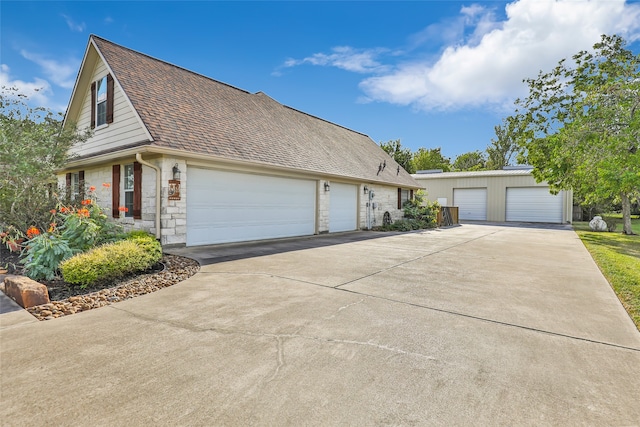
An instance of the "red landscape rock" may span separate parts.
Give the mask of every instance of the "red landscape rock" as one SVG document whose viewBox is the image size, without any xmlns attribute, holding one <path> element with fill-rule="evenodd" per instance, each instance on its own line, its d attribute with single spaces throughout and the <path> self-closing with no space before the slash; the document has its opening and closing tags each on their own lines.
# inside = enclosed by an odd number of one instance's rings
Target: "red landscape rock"
<svg viewBox="0 0 640 427">
<path fill-rule="evenodd" d="M 47 287 L 25 276 L 6 276 L 4 280 L 6 295 L 15 300 L 18 304 L 24 308 L 27 308 L 50 303 Z"/>
</svg>

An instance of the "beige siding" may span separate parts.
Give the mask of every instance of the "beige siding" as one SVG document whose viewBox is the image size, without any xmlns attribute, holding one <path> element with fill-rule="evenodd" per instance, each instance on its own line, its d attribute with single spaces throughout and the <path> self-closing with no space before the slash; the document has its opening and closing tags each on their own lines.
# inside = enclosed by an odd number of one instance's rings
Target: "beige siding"
<svg viewBox="0 0 640 427">
<path fill-rule="evenodd" d="M 119 147 L 148 140 L 146 131 L 135 113 L 118 83 L 114 81 L 114 121 L 106 126 L 94 130 L 94 134 L 88 141 L 75 147 L 72 151 L 76 154 L 82 156 L 104 151 L 113 150 Z M 78 119 L 78 129 L 85 129 L 90 127 L 91 117 L 91 94 L 90 85 L 85 88 L 82 107 Z M 108 73 L 108 69 L 99 58 L 92 75 L 92 82 L 102 77 Z"/>
<path fill-rule="evenodd" d="M 457 188 L 487 188 L 487 221 L 502 222 L 506 220 L 506 189 L 512 187 L 548 187 L 546 183 L 536 183 L 534 178 L 529 174 L 516 175 L 512 174 L 506 174 L 502 176 L 482 176 L 446 177 L 446 175 L 434 175 L 422 176 L 418 175 L 412 175 L 423 187 L 427 193 L 428 200 L 433 201 L 443 198 L 447 198 L 447 205 L 453 206 L 453 190 Z M 563 222 L 572 222 L 572 192 L 563 191 Z"/>
</svg>

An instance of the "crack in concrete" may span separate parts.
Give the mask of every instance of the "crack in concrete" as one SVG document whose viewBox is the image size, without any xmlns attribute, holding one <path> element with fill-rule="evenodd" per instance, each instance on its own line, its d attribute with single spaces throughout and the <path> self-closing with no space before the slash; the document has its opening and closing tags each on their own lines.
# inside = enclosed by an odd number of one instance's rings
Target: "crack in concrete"
<svg viewBox="0 0 640 427">
<path fill-rule="evenodd" d="M 211 327 L 197 327 L 193 325 L 141 315 L 124 309 L 112 306 L 107 306 L 125 313 L 137 319 L 169 326 L 175 328 L 199 333 L 206 332 L 211 332 L 223 335 L 238 335 L 254 337 L 272 338 L 276 340 L 277 366 L 269 381 L 275 378 L 281 369 L 285 365 L 284 348 L 284 341 L 290 339 L 299 339 L 323 343 L 336 344 L 345 344 L 370 347 L 397 354 L 417 357 L 433 361 L 439 361 L 439 359 L 420 353 L 405 350 L 400 348 L 374 342 L 372 340 L 364 341 L 334 338 L 329 338 L 300 334 L 297 332 L 300 328 L 294 333 L 272 333 L 230 329 Z"/>
<path fill-rule="evenodd" d="M 332 316 L 326 317 L 323 319 L 328 320 L 335 318 L 337 314 L 344 310 L 348 308 L 362 303 L 369 296 L 364 296 L 366 297 L 359 299 L 361 300 L 346 305 L 338 308 L 338 309 L 335 314 L 330 315 Z"/>
<path fill-rule="evenodd" d="M 276 336 L 276 366 L 275 370 L 271 376 L 265 383 L 268 383 L 274 380 L 278 375 L 281 369 L 285 365 L 284 354 L 284 344 L 283 340 L 281 336 Z"/>
</svg>

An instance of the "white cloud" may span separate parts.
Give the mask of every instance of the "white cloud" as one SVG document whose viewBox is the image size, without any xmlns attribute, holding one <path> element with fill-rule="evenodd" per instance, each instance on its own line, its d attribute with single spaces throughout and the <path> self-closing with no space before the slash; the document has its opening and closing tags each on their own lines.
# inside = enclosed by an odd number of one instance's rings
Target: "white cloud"
<svg viewBox="0 0 640 427">
<path fill-rule="evenodd" d="M 0 64 L 0 88 L 2 88 L 4 93 L 10 96 L 14 95 L 21 95 L 26 97 L 32 104 L 36 104 L 42 106 L 50 107 L 50 97 L 52 94 L 51 87 L 47 81 L 36 77 L 32 82 L 26 82 L 18 79 L 12 80 L 10 73 L 10 68 L 5 64 Z M 7 90 L 5 89 L 16 89 L 15 91 Z"/>
<path fill-rule="evenodd" d="M 322 53 L 317 53 L 302 59 L 288 59 L 282 66 L 286 68 L 306 64 L 321 66 L 331 66 L 353 72 L 362 73 L 379 72 L 388 69 L 375 59 L 387 49 L 375 49 L 359 50 L 348 46 L 332 47 L 332 52 L 328 54 Z"/>
<path fill-rule="evenodd" d="M 55 84 L 66 89 L 72 89 L 74 85 L 75 81 L 76 72 L 79 67 L 79 61 L 74 60 L 70 60 L 66 63 L 61 62 L 43 57 L 42 55 L 34 54 L 25 50 L 21 50 L 21 55 L 25 58 L 39 65 L 48 78 Z"/>
<path fill-rule="evenodd" d="M 452 44 L 445 48 L 436 60 L 428 62 L 418 61 L 405 63 L 397 66 L 389 73 L 382 73 L 362 81 L 360 86 L 370 101 L 378 101 L 414 106 L 424 110 L 490 106 L 499 108 L 510 104 L 515 97 L 523 95 L 525 90 L 522 79 L 535 76 L 540 69 L 547 70 L 555 66 L 560 59 L 569 57 L 581 50 L 590 49 L 595 42 L 600 41 L 600 34 L 618 34 L 635 41 L 640 35 L 640 4 L 625 4 L 624 0 L 599 1 L 595 0 L 519 0 L 506 6 L 506 21 L 497 22 L 492 13 L 479 6 L 462 7 L 461 15 L 467 25 L 471 23 L 476 26 L 471 36 L 463 44 Z"/>
<path fill-rule="evenodd" d="M 73 20 L 70 16 L 64 14 L 60 14 L 65 20 L 70 30 L 76 32 L 82 32 L 86 29 L 86 25 L 84 22 L 78 23 Z"/>
</svg>

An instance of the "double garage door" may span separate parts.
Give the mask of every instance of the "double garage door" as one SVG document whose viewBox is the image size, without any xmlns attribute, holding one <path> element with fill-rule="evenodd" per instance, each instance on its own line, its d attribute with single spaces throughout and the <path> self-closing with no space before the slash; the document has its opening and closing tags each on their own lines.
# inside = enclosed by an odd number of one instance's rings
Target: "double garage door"
<svg viewBox="0 0 640 427">
<path fill-rule="evenodd" d="M 561 193 L 557 195 L 550 194 L 548 187 L 511 187 L 506 189 L 505 208 L 495 207 L 493 217 L 498 216 L 494 213 L 499 210 L 504 209 L 506 222 L 517 222 L 562 223 L 562 215 L 563 199 Z M 487 220 L 487 188 L 465 188 L 461 189 L 454 189 L 454 205 L 459 207 L 459 219 L 464 220 L 476 220 L 483 221 Z"/>
<path fill-rule="evenodd" d="M 188 167 L 187 199 L 187 246 L 191 246 L 312 235 L 316 232 L 316 181 Z M 356 230 L 357 206 L 357 187 L 353 185 L 331 183 L 330 231 Z"/>
</svg>

